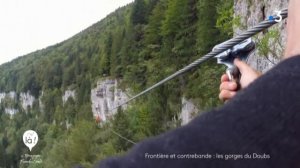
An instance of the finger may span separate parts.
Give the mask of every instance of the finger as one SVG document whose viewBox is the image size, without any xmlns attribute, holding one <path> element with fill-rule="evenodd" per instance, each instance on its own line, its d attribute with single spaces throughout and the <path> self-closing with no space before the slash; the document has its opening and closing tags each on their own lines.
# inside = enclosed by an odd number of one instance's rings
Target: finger
<svg viewBox="0 0 300 168">
<path fill-rule="evenodd" d="M 222 82 L 220 86 L 220 91 L 224 90 L 235 91 L 236 91 L 237 87 L 237 83 L 235 82 Z"/>
<path fill-rule="evenodd" d="M 223 74 L 221 78 L 221 82 L 224 82 L 229 81 L 229 78 L 227 74 Z"/>
<path fill-rule="evenodd" d="M 252 69 L 249 65 L 237 58 L 234 60 L 234 65 L 236 65 L 241 73 L 242 75 L 245 71 L 246 72 L 250 70 L 252 71 Z"/>
<path fill-rule="evenodd" d="M 236 92 L 234 92 L 226 90 L 222 90 L 219 95 L 219 99 L 223 101 L 233 98 L 236 94 Z"/>
<path fill-rule="evenodd" d="M 219 95 L 219 99 L 225 101 L 230 99 L 234 97 L 236 93 L 237 92 L 233 92 L 226 90 L 222 90 Z"/>
</svg>

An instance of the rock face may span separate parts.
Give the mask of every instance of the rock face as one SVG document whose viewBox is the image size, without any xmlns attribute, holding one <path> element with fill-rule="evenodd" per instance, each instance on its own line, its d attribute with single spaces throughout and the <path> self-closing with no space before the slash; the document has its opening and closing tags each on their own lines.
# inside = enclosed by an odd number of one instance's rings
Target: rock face
<svg viewBox="0 0 300 168">
<path fill-rule="evenodd" d="M 15 100 L 17 96 L 16 92 L 12 91 L 7 94 L 7 95 L 10 99 Z"/>
<path fill-rule="evenodd" d="M 113 116 L 117 111 L 117 109 L 113 109 L 120 104 L 128 99 L 128 95 L 124 92 L 118 88 L 118 80 L 111 80 L 107 79 L 107 80 L 100 81 L 97 83 L 97 87 L 91 90 L 91 95 L 92 109 L 94 117 L 100 117 L 101 121 L 105 121 Z M 14 101 L 12 102 L 19 101 L 22 107 L 26 112 L 28 109 L 28 107 L 32 107 L 35 100 L 35 97 L 29 94 L 29 92 L 25 93 L 19 93 L 19 99 L 17 99 L 18 96 L 16 92 L 12 91 L 8 93 L 0 93 L 0 103 L 4 103 L 4 100 Z M 76 99 L 76 94 L 74 90 L 66 90 L 62 98 L 63 104 L 70 98 Z M 10 114 L 11 117 L 19 111 L 19 110 L 6 104 L 5 113 Z M 40 110 L 43 111 L 43 103 L 41 98 L 43 95 L 43 91 L 38 100 L 40 106 Z M 122 108 L 126 108 L 125 104 Z"/>
<path fill-rule="evenodd" d="M 76 94 L 75 96 L 75 91 L 73 90 L 66 90 L 63 96 L 62 95 L 63 104 L 65 104 L 69 98 L 73 98 L 75 101 L 76 96 L 75 98 Z"/>
<path fill-rule="evenodd" d="M 257 37 L 251 38 L 256 42 L 257 48 L 254 53 L 250 56 L 247 62 L 254 68 L 262 72 L 265 72 L 271 68 L 280 61 L 283 55 L 284 48 L 287 36 L 286 29 L 286 19 L 263 33 L 260 33 Z M 234 14 L 236 18 L 239 18 L 240 25 L 234 27 L 234 34 L 236 35 L 240 34 L 248 28 L 252 27 L 262 21 L 266 19 L 271 15 L 275 15 L 276 11 L 287 8 L 288 4 L 288 0 L 234 0 Z M 190 101 L 183 97 L 182 100 L 182 109 L 180 115 L 181 123 L 182 125 L 186 124 L 193 118 L 192 114 L 199 111 L 195 105 Z M 278 31 L 279 35 L 276 40 L 272 39 L 268 42 L 269 47 L 272 51 L 265 55 L 261 55 L 258 50 L 261 39 L 270 31 Z"/>
<path fill-rule="evenodd" d="M 31 109 L 35 100 L 34 96 L 30 95 L 30 93 L 28 92 L 26 93 L 20 93 L 20 101 L 23 109 L 26 110 L 27 110 L 28 107 L 31 107 Z"/>
<path fill-rule="evenodd" d="M 91 90 L 92 111 L 95 118 L 98 117 L 101 121 L 105 121 L 110 118 L 116 113 L 117 109 L 113 109 L 123 102 L 124 102 L 129 99 L 128 98 L 127 94 L 118 88 L 118 80 L 112 80 L 106 79 L 108 80 L 100 81 L 97 83 L 97 87 Z M 123 108 L 126 108 L 126 105 L 124 105 Z"/>
<path fill-rule="evenodd" d="M 197 113 L 199 111 L 197 107 L 194 105 L 192 101 L 188 100 L 184 97 L 182 99 L 182 105 L 181 114 L 180 112 L 181 125 L 185 125 L 186 124 L 191 120 L 193 116 L 192 115 L 193 113 Z"/>
<path fill-rule="evenodd" d="M 0 104 L 5 97 L 6 97 L 6 93 L 0 93 Z"/>
<path fill-rule="evenodd" d="M 5 101 L 10 102 L 14 102 L 19 101 L 21 105 L 21 106 L 26 112 L 28 109 L 28 107 L 32 107 L 35 100 L 34 96 L 30 95 L 30 93 L 29 92 L 25 93 L 20 93 L 19 95 L 19 99 L 17 99 L 18 96 L 16 92 L 12 91 L 8 93 L 0 93 L 0 103 L 3 103 Z M 5 103 L 6 105 L 5 109 L 5 113 L 9 114 L 11 117 L 18 112 L 20 111 L 14 107 L 12 107 L 11 103 Z"/>
<path fill-rule="evenodd" d="M 10 91 L 12 92 L 6 93 L 0 93 L 0 103 L 7 102 L 12 102 L 17 101 L 17 96 L 16 92 Z M 5 107 L 4 111 L 5 113 L 10 115 L 10 117 L 14 117 L 12 116 L 18 112 L 18 110 L 13 107 L 12 107 L 11 103 L 8 103 L 8 105 L 9 106 Z"/>
<path fill-rule="evenodd" d="M 240 24 L 238 26 L 234 26 L 234 34 L 236 35 L 266 19 L 271 15 L 275 15 L 275 11 L 287 8 L 288 4 L 288 0 L 234 0 L 234 9 L 235 17 L 239 19 Z M 128 99 L 128 95 L 124 92 L 118 89 L 118 80 L 107 80 L 97 82 L 97 87 L 91 90 L 91 98 L 93 115 L 100 118 L 104 122 L 116 113 L 117 109 L 113 109 L 117 106 Z M 286 19 L 277 25 L 253 38 L 256 42 L 258 44 L 264 36 L 271 30 L 275 30 L 279 32 L 279 36 L 277 37 L 277 41 L 273 39 L 268 42 L 269 46 L 273 52 L 270 52 L 266 55 L 260 55 L 257 49 L 249 58 L 248 63 L 254 68 L 263 72 L 267 71 L 277 63 L 279 62 L 283 55 L 284 46 L 286 41 Z M 182 107 L 180 117 L 183 125 L 188 123 L 193 118 L 192 114 L 199 111 L 195 105 L 189 100 L 183 97 L 182 100 Z M 28 93 L 20 93 L 20 99 L 22 107 L 26 111 L 28 107 L 32 107 L 35 98 L 27 92 Z M 7 93 L 0 93 L 0 103 L 2 103 L 4 99 L 8 98 L 13 100 L 17 100 L 17 95 L 14 91 Z M 74 100 L 76 96 L 74 90 L 66 90 L 62 98 L 64 104 L 71 96 Z M 19 111 L 11 107 L 6 107 L 4 111 L 12 116 Z M 40 109 L 43 111 L 43 105 L 41 99 L 39 98 Z"/>
<path fill-rule="evenodd" d="M 44 105 L 42 101 L 42 98 L 44 94 L 44 91 L 42 91 L 41 94 L 38 99 L 40 111 L 43 112 L 44 112 Z"/>
<path fill-rule="evenodd" d="M 11 108 L 5 108 L 5 113 L 10 115 L 11 119 L 13 116 L 14 115 L 19 111 L 17 109 Z"/>
<path fill-rule="evenodd" d="M 266 19 L 271 15 L 275 15 L 276 11 L 281 10 L 287 8 L 288 4 L 288 0 L 234 0 L 234 9 L 235 17 L 239 19 L 240 25 L 234 27 L 234 31 L 235 35 L 239 34 L 248 28 L 252 27 L 262 21 Z M 268 70 L 272 67 L 279 62 L 283 55 L 284 48 L 286 40 L 287 33 L 286 32 L 286 20 L 285 20 L 268 30 L 263 33 L 260 33 L 257 38 L 254 38 L 258 45 L 260 41 L 268 31 L 274 30 L 279 32 L 279 36 L 269 41 L 269 47 L 273 51 L 265 55 L 263 55 L 256 50 L 249 58 L 248 63 L 254 68 L 260 71 L 264 72 Z"/>
</svg>

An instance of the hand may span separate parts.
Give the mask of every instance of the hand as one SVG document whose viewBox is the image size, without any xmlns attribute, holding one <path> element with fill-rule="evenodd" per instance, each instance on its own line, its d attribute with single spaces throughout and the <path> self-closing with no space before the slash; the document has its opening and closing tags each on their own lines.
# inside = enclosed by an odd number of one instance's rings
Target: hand
<svg viewBox="0 0 300 168">
<path fill-rule="evenodd" d="M 249 65 L 242 61 L 238 59 L 236 59 L 235 58 L 234 63 L 238 68 L 241 74 L 240 85 L 241 89 L 246 88 L 246 87 L 260 76 L 261 76 L 261 73 L 255 70 L 249 66 Z M 238 90 L 237 91 L 238 86 L 236 82 L 234 81 L 229 81 L 229 77 L 225 74 L 221 77 L 220 91 L 219 98 L 224 101 L 226 101 L 234 97 Z"/>
</svg>

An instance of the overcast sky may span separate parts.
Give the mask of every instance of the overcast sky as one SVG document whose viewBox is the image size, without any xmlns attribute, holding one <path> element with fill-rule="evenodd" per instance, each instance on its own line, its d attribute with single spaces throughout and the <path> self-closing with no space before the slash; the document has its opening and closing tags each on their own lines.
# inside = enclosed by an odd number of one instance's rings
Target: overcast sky
<svg viewBox="0 0 300 168">
<path fill-rule="evenodd" d="M 60 42 L 72 36 L 104 18 L 107 15 L 119 7 L 128 4 L 134 0 L 0 0 L 0 64 L 7 62 L 15 58 Z"/>
</svg>

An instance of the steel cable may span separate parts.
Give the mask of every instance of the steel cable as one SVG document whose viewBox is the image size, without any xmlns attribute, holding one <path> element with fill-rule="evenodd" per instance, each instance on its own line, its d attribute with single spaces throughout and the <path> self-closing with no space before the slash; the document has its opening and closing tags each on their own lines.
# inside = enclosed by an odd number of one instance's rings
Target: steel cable
<svg viewBox="0 0 300 168">
<path fill-rule="evenodd" d="M 145 90 L 130 98 L 126 101 L 111 109 L 109 111 L 116 109 L 124 105 L 141 96 L 147 93 L 155 88 L 180 75 L 192 69 L 211 58 L 212 58 L 221 53 L 227 50 L 249 38 L 268 28 L 277 23 L 279 23 L 274 20 L 279 18 L 279 16 L 271 16 L 275 19 L 272 20 L 265 20 L 261 22 L 257 25 L 249 29 L 243 33 L 237 36 L 218 45 L 212 51 L 200 58 L 181 69 L 169 76 L 155 84 Z M 287 18 L 288 14 L 288 11 L 289 10 L 285 9 L 281 11 L 282 20 L 286 18 Z"/>
</svg>

